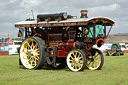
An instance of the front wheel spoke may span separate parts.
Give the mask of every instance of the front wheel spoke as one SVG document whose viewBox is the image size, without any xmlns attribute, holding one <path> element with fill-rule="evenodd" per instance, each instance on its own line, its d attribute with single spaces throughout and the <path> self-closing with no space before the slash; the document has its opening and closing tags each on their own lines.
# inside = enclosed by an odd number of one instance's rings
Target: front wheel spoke
<svg viewBox="0 0 128 85">
<path fill-rule="evenodd" d="M 76 66 L 76 63 L 73 63 L 73 67 L 75 70 Z"/>
<path fill-rule="evenodd" d="M 91 61 L 86 62 L 88 63 L 89 66 L 91 63 Z"/>
<path fill-rule="evenodd" d="M 86 64 L 87 67 L 91 67 L 89 65 L 91 64 Z"/>
<path fill-rule="evenodd" d="M 101 63 L 101 61 L 94 61 L 97 63 Z"/>
<path fill-rule="evenodd" d="M 82 66 L 82 64 L 78 63 L 78 68 L 81 68 Z"/>
<path fill-rule="evenodd" d="M 74 63 L 72 67 L 75 69 L 75 66 Z"/>
<path fill-rule="evenodd" d="M 90 62 L 93 60 L 91 58 L 87 58 L 87 62 L 91 61 Z"/>
<path fill-rule="evenodd" d="M 71 56 L 70 57 L 73 61 L 74 58 Z"/>
<path fill-rule="evenodd" d="M 96 69 L 97 65 L 98 67 L 100 63 L 99 62 L 95 62 L 94 68 L 95 67 Z"/>
<path fill-rule="evenodd" d="M 77 69 L 77 66 L 75 62 L 75 69 Z"/>
<path fill-rule="evenodd" d="M 75 64 L 73 60 L 72 62 L 69 62 L 73 67 Z"/>
<path fill-rule="evenodd" d="M 99 64 L 99 62 L 95 62 L 96 68 Z"/>
<path fill-rule="evenodd" d="M 80 58 L 81 56 L 79 53 L 77 57 Z"/>
<path fill-rule="evenodd" d="M 76 66 L 76 69 L 79 69 L 78 63 Z"/>
<path fill-rule="evenodd" d="M 73 54 L 74 58 L 76 58 L 77 53 L 75 51 Z"/>
<path fill-rule="evenodd" d="M 94 61 L 91 66 L 92 68 L 94 65 Z"/>
<path fill-rule="evenodd" d="M 99 60 L 97 59 L 101 60 L 100 56 L 99 58 L 95 58 L 95 60 Z"/>
<path fill-rule="evenodd" d="M 93 68 L 95 68 L 95 61 L 93 64 Z"/>
<path fill-rule="evenodd" d="M 98 54 L 93 57 L 96 58 L 99 54 L 98 52 Z"/>
<path fill-rule="evenodd" d="M 92 67 L 93 63 L 92 61 L 89 65 L 89 67 Z"/>
<path fill-rule="evenodd" d="M 78 64 L 79 62 L 79 64 L 83 64 L 83 60 L 79 60 Z"/>
<path fill-rule="evenodd" d="M 83 59 L 83 57 L 79 57 L 79 59 Z"/>
<path fill-rule="evenodd" d="M 73 60 L 69 60 L 70 63 L 74 61 Z"/>
<path fill-rule="evenodd" d="M 69 62 L 71 67 L 73 67 L 74 64 L 71 62 Z"/>
<path fill-rule="evenodd" d="M 88 58 L 89 60 L 93 58 L 93 56 L 91 56 Z"/>
</svg>

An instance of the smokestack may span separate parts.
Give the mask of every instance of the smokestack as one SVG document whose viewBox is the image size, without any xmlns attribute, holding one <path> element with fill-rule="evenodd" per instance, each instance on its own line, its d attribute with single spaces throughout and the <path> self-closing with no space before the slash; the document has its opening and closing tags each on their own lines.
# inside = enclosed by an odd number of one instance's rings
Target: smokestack
<svg viewBox="0 0 128 85">
<path fill-rule="evenodd" d="M 88 10 L 83 10 L 79 11 L 81 12 L 81 17 L 79 18 L 88 18 L 87 14 L 88 12 Z"/>
</svg>

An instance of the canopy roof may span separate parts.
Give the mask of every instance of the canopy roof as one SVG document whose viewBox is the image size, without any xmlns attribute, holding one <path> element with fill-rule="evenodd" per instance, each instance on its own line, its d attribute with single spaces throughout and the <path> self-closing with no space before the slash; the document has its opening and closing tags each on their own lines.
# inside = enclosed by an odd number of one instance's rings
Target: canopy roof
<svg viewBox="0 0 128 85">
<path fill-rule="evenodd" d="M 112 20 L 108 18 L 104 17 L 96 17 L 92 18 L 76 18 L 59 21 L 48 21 L 50 22 L 47 21 L 37 22 L 37 20 L 33 21 L 23 21 L 16 23 L 15 22 L 15 27 L 18 28 L 27 27 L 25 28 L 32 27 L 51 27 L 66 26 L 84 26 L 89 24 L 90 23 L 96 23 L 101 24 L 106 23 L 107 26 L 110 26 L 114 24 L 115 22 Z"/>
</svg>

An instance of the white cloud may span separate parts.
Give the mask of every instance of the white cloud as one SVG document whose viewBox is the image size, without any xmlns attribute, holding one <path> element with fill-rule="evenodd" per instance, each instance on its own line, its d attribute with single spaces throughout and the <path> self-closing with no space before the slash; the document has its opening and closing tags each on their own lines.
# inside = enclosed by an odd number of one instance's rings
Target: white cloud
<svg viewBox="0 0 128 85">
<path fill-rule="evenodd" d="M 105 6 L 104 5 L 90 8 L 87 9 L 89 10 L 91 15 L 93 16 L 100 15 L 98 16 L 107 15 L 108 13 L 112 13 L 109 15 L 112 15 L 114 11 L 115 13 L 120 7 L 120 5 L 118 4 L 113 4 Z"/>
<path fill-rule="evenodd" d="M 9 3 L 13 3 L 17 0 L 9 0 Z"/>
</svg>

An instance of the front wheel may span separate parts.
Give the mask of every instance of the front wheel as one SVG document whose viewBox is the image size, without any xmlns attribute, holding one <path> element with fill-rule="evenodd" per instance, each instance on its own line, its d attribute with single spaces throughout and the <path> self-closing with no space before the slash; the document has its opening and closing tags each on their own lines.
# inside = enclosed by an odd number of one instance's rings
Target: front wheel
<svg viewBox="0 0 128 85">
<path fill-rule="evenodd" d="M 86 67 L 90 70 L 98 70 L 102 68 L 104 62 L 104 58 L 102 52 L 100 50 L 93 48 L 92 48 L 91 52 L 91 56 L 87 56 L 87 62 Z"/>
<path fill-rule="evenodd" d="M 80 51 L 82 50 L 76 49 L 74 50 L 72 50 L 68 53 L 67 58 L 67 62 L 66 60 L 68 68 L 72 71 L 80 71 L 84 70 L 84 69 L 86 65 L 86 57 L 84 53 L 85 52 Z"/>
</svg>

